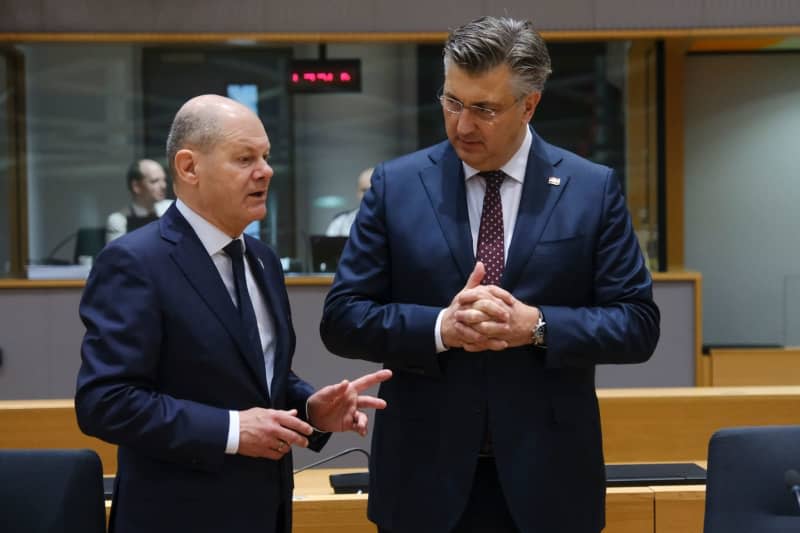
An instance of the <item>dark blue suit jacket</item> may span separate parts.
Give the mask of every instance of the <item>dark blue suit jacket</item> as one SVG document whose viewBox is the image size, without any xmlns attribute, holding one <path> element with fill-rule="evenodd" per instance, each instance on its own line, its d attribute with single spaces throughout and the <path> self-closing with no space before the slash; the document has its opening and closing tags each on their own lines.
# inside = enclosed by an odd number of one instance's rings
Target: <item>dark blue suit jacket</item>
<svg viewBox="0 0 800 533">
<path fill-rule="evenodd" d="M 160 220 L 111 242 L 97 258 L 82 298 L 79 312 L 86 327 L 76 397 L 77 418 L 83 432 L 119 445 L 117 475 L 110 528 L 118 533 L 138 532 L 273 531 L 281 501 L 290 512 L 292 480 L 290 455 L 279 462 L 224 454 L 230 411 L 259 407 L 304 411 L 305 401 L 314 390 L 290 371 L 295 339 L 282 271 L 276 255 L 261 242 L 245 236 L 248 260 L 274 320 L 276 341 L 274 377 L 270 396 L 263 379 L 263 355 L 249 352 L 237 311 L 213 262 L 187 221 L 173 205 Z M 325 438 L 315 443 L 319 449 Z"/>
<path fill-rule="evenodd" d="M 523 532 L 560 531 L 597 533 L 604 525 L 605 480 L 599 416 L 593 369 L 598 363 L 635 363 L 649 359 L 659 337 L 659 312 L 652 299 L 651 279 L 636 240 L 617 178 L 611 170 L 546 143 L 534 133 L 517 219 L 500 285 L 521 301 L 541 308 L 547 321 L 547 349 L 527 347 L 473 354 L 458 350 L 435 354 L 434 328 L 437 315 L 464 286 L 474 263 L 462 164 L 448 141 L 378 166 L 341 259 L 335 281 L 326 301 L 320 332 L 328 349 L 342 356 L 380 362 L 396 371 L 394 377 L 380 387 L 388 409 L 377 414 L 373 436 L 369 517 L 392 532 L 444 533 L 455 525 L 469 494 L 487 415 L 499 476 L 511 513 Z"/>
</svg>

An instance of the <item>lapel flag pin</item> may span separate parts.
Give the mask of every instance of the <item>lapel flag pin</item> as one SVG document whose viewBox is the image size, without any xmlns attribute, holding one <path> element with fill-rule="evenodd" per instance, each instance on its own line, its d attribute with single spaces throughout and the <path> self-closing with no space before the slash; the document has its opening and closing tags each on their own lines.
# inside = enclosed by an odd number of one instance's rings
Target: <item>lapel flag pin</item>
<svg viewBox="0 0 800 533">
<path fill-rule="evenodd" d="M 560 178 L 556 177 L 549 177 L 548 179 L 548 183 L 549 185 L 558 186 L 560 185 Z"/>
</svg>

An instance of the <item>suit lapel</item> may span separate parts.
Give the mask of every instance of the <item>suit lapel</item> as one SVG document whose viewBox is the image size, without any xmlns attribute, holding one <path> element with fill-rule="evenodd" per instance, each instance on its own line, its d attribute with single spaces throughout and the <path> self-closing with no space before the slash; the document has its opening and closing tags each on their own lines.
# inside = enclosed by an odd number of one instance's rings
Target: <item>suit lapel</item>
<svg viewBox="0 0 800 533">
<path fill-rule="evenodd" d="M 277 379 L 286 372 L 289 362 L 289 326 L 288 317 L 289 311 L 282 302 L 280 289 L 281 281 L 276 276 L 282 277 L 284 273 L 270 271 L 266 269 L 262 259 L 254 253 L 251 239 L 246 236 L 247 246 L 247 257 L 256 282 L 267 306 L 267 312 L 271 315 L 274 325 L 274 362 L 273 379 L 270 385 L 272 399 L 279 398 L 282 391 L 278 389 L 283 385 L 285 380 Z"/>
<path fill-rule="evenodd" d="M 425 188 L 437 219 L 453 258 L 465 281 L 472 271 L 475 262 L 466 199 L 466 190 L 464 180 L 463 167 L 452 146 L 447 143 L 442 156 L 435 164 L 422 170 L 421 175 L 422 184 Z"/>
<path fill-rule="evenodd" d="M 191 227 L 173 204 L 161 219 L 162 236 L 175 243 L 171 256 L 186 278 L 214 315 L 219 319 L 239 350 L 240 355 L 258 382 L 263 385 L 261 389 L 266 391 L 266 385 L 260 377 L 264 372 L 257 367 L 258 361 L 247 341 L 237 309 L 233 303 L 212 260 Z M 263 357 L 260 364 L 263 366 Z"/>
<path fill-rule="evenodd" d="M 502 287 L 510 290 L 514 288 L 531 254 L 537 245 L 552 212 L 569 181 L 570 176 L 557 174 L 556 168 L 561 159 L 550 160 L 546 144 L 534 133 L 526 169 L 526 173 L 515 227 L 509 247 L 508 256 L 501 282 Z M 549 183 L 549 177 L 559 177 L 558 185 Z"/>
</svg>

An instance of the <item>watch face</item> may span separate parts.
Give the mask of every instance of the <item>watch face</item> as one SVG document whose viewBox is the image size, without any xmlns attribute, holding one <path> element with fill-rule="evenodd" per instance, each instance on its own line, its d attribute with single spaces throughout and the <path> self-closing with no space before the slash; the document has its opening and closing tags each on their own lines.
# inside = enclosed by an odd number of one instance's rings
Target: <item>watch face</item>
<svg viewBox="0 0 800 533">
<path fill-rule="evenodd" d="M 544 339 L 545 328 L 545 324 L 541 321 L 534 329 L 533 334 L 536 345 L 542 343 Z"/>
</svg>

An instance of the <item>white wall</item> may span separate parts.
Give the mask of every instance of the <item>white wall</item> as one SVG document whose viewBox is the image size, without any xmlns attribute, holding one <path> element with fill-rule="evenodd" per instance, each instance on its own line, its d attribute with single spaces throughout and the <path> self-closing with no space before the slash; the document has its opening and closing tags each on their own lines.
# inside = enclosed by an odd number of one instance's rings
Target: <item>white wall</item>
<svg viewBox="0 0 800 533">
<path fill-rule="evenodd" d="M 762 54 L 695 55 L 688 58 L 686 70 L 685 143 L 685 254 L 687 268 L 703 273 L 704 343 L 745 343 L 800 344 L 800 238 L 800 53 Z"/>
</svg>

